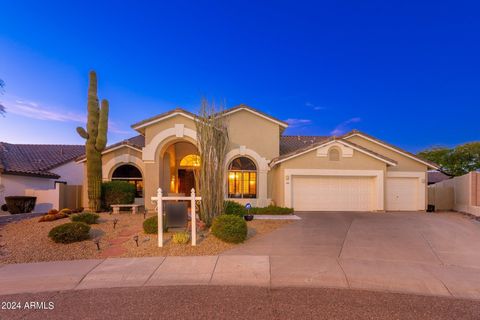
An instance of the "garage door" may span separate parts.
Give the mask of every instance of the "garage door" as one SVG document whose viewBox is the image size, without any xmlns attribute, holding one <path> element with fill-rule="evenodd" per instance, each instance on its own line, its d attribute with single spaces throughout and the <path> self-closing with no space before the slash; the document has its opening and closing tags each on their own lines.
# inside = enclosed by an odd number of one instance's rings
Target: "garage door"
<svg viewBox="0 0 480 320">
<path fill-rule="evenodd" d="M 419 188 L 418 190 L 418 178 L 396 177 L 389 177 L 386 181 L 386 210 L 393 211 L 413 211 L 417 210 Z"/>
<path fill-rule="evenodd" d="M 369 211 L 373 209 L 373 204 L 375 200 L 374 181 L 374 177 L 356 177 L 322 176 L 298 176 L 293 178 L 292 191 L 292 200 L 293 208 L 298 211 Z"/>
</svg>

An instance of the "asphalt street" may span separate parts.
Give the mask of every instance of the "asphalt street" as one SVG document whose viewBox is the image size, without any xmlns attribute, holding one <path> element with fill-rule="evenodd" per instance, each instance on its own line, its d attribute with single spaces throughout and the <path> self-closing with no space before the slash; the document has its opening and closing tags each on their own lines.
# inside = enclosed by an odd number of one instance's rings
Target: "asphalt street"
<svg viewBox="0 0 480 320">
<path fill-rule="evenodd" d="M 480 319 L 480 300 L 463 300 L 453 298 L 343 289 L 313 288 L 282 288 L 274 289 L 255 287 L 180 286 L 175 287 L 146 287 L 82 290 L 0 296 L 2 307 L 0 311 L 0 319 L 222 319 L 403 319 L 437 319 Z M 21 307 L 16 310 L 5 310 L 6 305 L 13 308 L 13 304 Z"/>
</svg>

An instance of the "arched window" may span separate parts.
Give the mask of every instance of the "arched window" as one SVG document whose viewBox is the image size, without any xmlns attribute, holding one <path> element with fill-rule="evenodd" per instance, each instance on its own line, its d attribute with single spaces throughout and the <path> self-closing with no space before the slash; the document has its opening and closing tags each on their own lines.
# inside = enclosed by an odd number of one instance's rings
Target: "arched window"
<svg viewBox="0 0 480 320">
<path fill-rule="evenodd" d="M 180 162 L 180 166 L 183 167 L 199 167 L 200 165 L 200 157 L 199 155 L 192 154 L 185 156 Z"/>
<path fill-rule="evenodd" d="M 331 148 L 330 150 L 329 148 L 328 156 L 330 161 L 339 161 L 340 159 L 340 151 L 336 148 Z"/>
<path fill-rule="evenodd" d="M 256 166 L 254 162 L 248 158 L 244 157 L 238 157 L 231 161 L 228 167 L 228 198 L 256 198 L 257 189 L 257 177 Z"/>
<path fill-rule="evenodd" d="M 143 197 L 143 180 L 142 175 L 139 169 L 133 165 L 125 164 L 127 165 L 122 165 L 115 169 L 112 175 L 112 180 L 121 181 L 125 181 L 135 185 L 136 189 L 136 197 Z"/>
</svg>

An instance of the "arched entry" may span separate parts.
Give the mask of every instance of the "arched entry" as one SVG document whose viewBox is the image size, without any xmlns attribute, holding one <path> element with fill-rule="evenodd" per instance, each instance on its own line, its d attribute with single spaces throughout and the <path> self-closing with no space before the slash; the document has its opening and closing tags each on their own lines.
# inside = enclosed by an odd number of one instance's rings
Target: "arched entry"
<svg viewBox="0 0 480 320">
<path fill-rule="evenodd" d="M 192 143 L 184 139 L 175 139 L 164 146 L 159 152 L 160 162 L 160 178 L 162 189 L 166 191 L 167 193 L 189 195 L 191 191 L 191 189 L 196 187 L 195 180 L 196 170 L 198 170 L 200 166 L 200 160 L 197 147 Z"/>
<path fill-rule="evenodd" d="M 119 165 L 113 172 L 112 175 L 111 180 L 124 181 L 135 185 L 136 189 L 136 198 L 143 198 L 143 178 L 140 170 L 136 166 L 129 164 Z"/>
</svg>

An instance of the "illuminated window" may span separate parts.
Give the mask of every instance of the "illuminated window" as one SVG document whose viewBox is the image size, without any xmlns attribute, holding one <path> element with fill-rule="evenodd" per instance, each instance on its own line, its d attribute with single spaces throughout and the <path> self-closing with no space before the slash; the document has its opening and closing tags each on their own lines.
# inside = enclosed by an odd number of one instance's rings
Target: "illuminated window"
<svg viewBox="0 0 480 320">
<path fill-rule="evenodd" d="M 257 174 L 256 167 L 253 161 L 245 157 L 240 157 L 233 160 L 230 164 L 228 168 L 228 198 L 256 198 Z"/>
<path fill-rule="evenodd" d="M 183 167 L 199 167 L 200 165 L 200 156 L 192 154 L 184 157 L 180 162 L 180 166 Z"/>
<path fill-rule="evenodd" d="M 132 165 L 122 165 L 115 169 L 112 175 L 112 180 L 121 181 L 125 181 L 136 186 L 136 193 L 135 197 L 143 197 L 143 182 L 142 175 L 139 169 Z"/>
<path fill-rule="evenodd" d="M 329 160 L 332 161 L 339 161 L 340 159 L 340 153 L 338 149 L 336 148 L 331 148 L 328 153 Z"/>
</svg>

